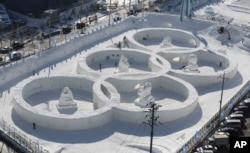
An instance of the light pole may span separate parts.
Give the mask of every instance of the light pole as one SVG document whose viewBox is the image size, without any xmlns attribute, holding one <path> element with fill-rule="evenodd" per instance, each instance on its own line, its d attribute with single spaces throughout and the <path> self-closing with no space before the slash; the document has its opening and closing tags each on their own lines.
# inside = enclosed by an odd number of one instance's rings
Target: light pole
<svg viewBox="0 0 250 153">
<path fill-rule="evenodd" d="M 129 0 L 129 12 L 130 14 L 131 4 L 131 0 Z"/>
<path fill-rule="evenodd" d="M 221 114 L 222 101 L 223 97 L 224 85 L 224 83 L 227 78 L 225 78 L 225 73 L 224 71 L 222 78 L 222 83 L 221 90 L 221 94 L 219 104 L 220 102 L 219 109 L 219 115 L 218 113 L 219 116 L 218 125 L 220 128 Z"/>
<path fill-rule="evenodd" d="M 110 21 L 111 23 L 111 16 L 110 18 L 111 14 L 111 0 L 110 0 L 109 7 L 109 26 L 111 25 Z"/>
<path fill-rule="evenodd" d="M 51 14 L 50 16 L 51 11 L 49 11 L 48 23 L 49 25 L 48 24 L 49 28 L 49 50 L 51 47 Z"/>
<path fill-rule="evenodd" d="M 153 153 L 153 143 L 154 129 L 154 125 L 158 122 L 159 116 L 155 116 L 155 111 L 156 111 L 162 106 L 157 105 L 155 102 L 151 102 L 149 103 L 150 107 L 148 111 L 145 111 L 149 113 L 150 114 L 145 116 L 150 118 L 148 120 L 147 122 L 142 122 L 146 124 L 147 124 L 151 127 L 150 138 L 150 151 L 148 152 Z"/>
<path fill-rule="evenodd" d="M 150 153 L 152 153 L 153 139 L 153 138 L 154 132 L 153 134 L 154 130 L 154 126 L 155 122 L 154 123 L 155 117 L 155 106 L 156 106 L 154 102 L 151 107 L 152 109 L 151 124 L 150 123 L 151 127 L 150 144 Z"/>
<path fill-rule="evenodd" d="M 0 39 L 1 43 L 0 41 L 1 46 L 0 46 L 2 50 L 2 35 L 0 35 Z"/>
</svg>

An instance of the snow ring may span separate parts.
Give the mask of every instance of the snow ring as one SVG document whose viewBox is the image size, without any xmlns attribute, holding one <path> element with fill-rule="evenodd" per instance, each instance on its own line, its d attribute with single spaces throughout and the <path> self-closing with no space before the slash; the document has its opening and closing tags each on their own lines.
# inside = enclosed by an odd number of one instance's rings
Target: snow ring
<svg viewBox="0 0 250 153">
<path fill-rule="evenodd" d="M 58 113 L 56 109 L 52 109 L 56 107 L 56 103 L 59 99 L 61 89 L 62 89 L 66 86 L 74 90 L 78 90 L 83 94 L 88 92 L 92 92 L 92 88 L 94 83 L 94 79 L 89 77 L 77 76 L 57 76 L 53 77 L 34 77 L 23 82 L 16 87 L 16 93 L 13 98 L 14 102 L 14 110 L 23 118 L 28 122 L 35 123 L 39 126 L 55 129 L 64 130 L 77 130 L 94 128 L 102 125 L 108 123 L 112 119 L 111 108 L 106 104 L 101 106 L 97 104 L 100 103 L 93 94 L 93 102 L 90 100 L 90 104 L 83 106 L 94 107 L 91 111 L 85 112 L 84 107 L 80 108 L 78 107 L 79 110 L 75 112 L 68 111 L 66 114 Z M 43 101 L 29 100 L 28 99 L 42 93 L 43 92 L 47 93 L 43 95 Z M 77 106 L 78 105 L 84 102 L 86 103 L 86 99 L 78 98 L 77 102 Z M 50 107 L 46 106 L 47 102 L 43 102 L 47 99 L 50 103 Z M 103 83 L 103 86 L 108 85 L 108 83 Z M 113 99 L 112 94 L 109 98 Z M 88 96 L 91 97 L 92 95 Z"/>
<path fill-rule="evenodd" d="M 184 49 L 188 48 L 188 50 L 197 48 L 201 46 L 200 40 L 193 35 L 192 33 L 182 30 L 178 29 L 166 28 L 145 28 L 143 29 L 135 30 L 133 35 L 126 37 L 129 42 L 129 48 L 133 48 L 140 49 L 151 52 L 155 50 L 155 48 L 159 48 L 156 50 L 165 50 L 169 49 L 165 47 L 163 48 L 159 45 L 163 42 L 164 38 L 169 37 L 171 40 L 172 45 L 171 50 L 175 47 L 179 49 Z"/>
<path fill-rule="evenodd" d="M 170 65 L 168 61 L 158 55 L 149 53 L 134 49 L 123 49 L 121 50 L 113 48 L 108 48 L 110 49 L 97 50 L 89 52 L 86 53 L 82 59 L 78 61 L 77 70 L 79 74 L 82 74 L 95 77 L 98 78 L 101 76 L 110 76 L 114 75 L 119 74 L 120 77 L 126 77 L 133 78 L 138 77 L 143 78 L 148 77 L 153 74 L 162 75 L 167 73 L 170 69 Z M 125 56 L 127 57 L 130 64 L 129 72 L 121 72 L 123 73 L 118 72 L 118 68 L 119 60 L 123 54 Z"/>
<path fill-rule="evenodd" d="M 237 74 L 238 70 L 238 66 L 237 62 L 222 54 L 216 53 L 211 51 L 199 50 L 191 52 L 187 53 L 183 52 L 178 53 L 170 52 L 156 52 L 163 57 L 171 63 L 171 68 L 172 68 L 169 72 L 170 75 L 180 78 L 190 83 L 195 86 L 205 86 L 216 83 L 221 82 L 221 77 L 225 72 L 225 77 L 229 79 L 231 79 Z M 185 71 L 186 68 L 188 64 L 188 58 L 190 54 L 193 54 L 197 56 L 198 62 L 198 71 L 196 72 L 189 72 Z"/>
</svg>

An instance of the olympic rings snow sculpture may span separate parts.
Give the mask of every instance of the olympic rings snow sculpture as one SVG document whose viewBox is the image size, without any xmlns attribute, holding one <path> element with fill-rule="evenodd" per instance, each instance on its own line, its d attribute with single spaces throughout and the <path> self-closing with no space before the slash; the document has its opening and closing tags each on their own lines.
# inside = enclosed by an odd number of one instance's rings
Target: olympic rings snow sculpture
<svg viewBox="0 0 250 153">
<path fill-rule="evenodd" d="M 174 47 L 181 50 L 177 54 L 173 51 L 167 50 L 168 46 L 174 45 L 178 38 L 171 35 L 171 38 L 163 37 L 165 41 L 159 41 L 163 45 L 157 50 L 153 51 L 139 43 L 134 43 L 135 39 L 127 36 L 128 48 L 110 48 L 98 50 L 92 50 L 85 53 L 83 57 L 78 62 L 77 71 L 80 75 L 66 76 L 40 77 L 33 77 L 18 84 L 15 89 L 16 93 L 14 96 L 14 109 L 20 116 L 29 122 L 36 122 L 37 125 L 49 128 L 63 130 L 74 130 L 91 129 L 106 124 L 114 119 L 134 123 L 141 123 L 144 119 L 143 111 L 146 109 L 135 104 L 137 97 L 135 86 L 139 84 L 151 83 L 151 93 L 154 98 L 155 102 L 162 106 L 157 112 L 160 117 L 160 122 L 168 122 L 182 118 L 194 111 L 198 104 L 198 93 L 194 87 L 184 79 L 178 74 L 176 69 L 174 69 L 172 60 L 176 58 L 189 57 L 190 54 L 197 56 L 198 66 L 201 59 L 200 54 L 204 57 L 207 56 L 207 52 L 199 49 L 202 45 L 197 38 L 189 33 L 178 30 L 167 29 L 168 32 L 178 32 L 183 35 L 182 42 L 193 39 L 182 46 Z M 81 106 L 85 97 L 77 99 L 73 99 L 77 104 L 77 109 L 72 112 L 63 112 L 51 113 L 48 111 L 42 111 L 36 108 L 37 105 L 42 105 L 48 109 L 53 109 L 53 107 L 48 108 L 42 101 L 36 103 L 29 98 L 35 96 L 39 93 L 51 91 L 55 92 L 59 91 L 57 99 L 59 99 L 61 91 L 66 87 L 70 88 L 74 95 L 77 90 L 80 93 L 91 93 L 90 99 L 87 107 L 91 107 L 92 111 L 77 111 L 85 108 Z M 215 55 L 212 57 L 222 62 L 217 64 L 223 68 L 233 77 L 237 71 L 237 64 L 235 64 L 222 55 Z M 122 56 L 126 57 L 125 63 L 126 71 L 119 71 L 118 68 L 119 61 Z M 152 32 L 161 33 L 162 29 L 158 32 L 154 28 Z M 151 36 L 140 39 L 149 40 Z M 164 93 L 169 93 L 174 96 L 170 97 Z M 137 31 L 149 31 L 149 29 L 143 29 Z"/>
</svg>

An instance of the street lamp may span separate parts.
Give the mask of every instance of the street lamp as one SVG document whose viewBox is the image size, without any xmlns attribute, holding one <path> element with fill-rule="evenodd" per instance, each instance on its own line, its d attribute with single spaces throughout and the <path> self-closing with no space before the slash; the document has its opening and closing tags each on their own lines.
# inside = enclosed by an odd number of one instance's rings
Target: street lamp
<svg viewBox="0 0 250 153">
<path fill-rule="evenodd" d="M 222 78 L 222 82 L 221 91 L 221 95 L 219 103 L 220 103 L 219 108 L 219 112 L 218 116 L 219 114 L 218 126 L 220 127 L 221 116 L 222 110 L 221 111 L 222 107 L 221 109 L 222 105 L 223 94 L 224 88 L 224 81 L 228 79 L 226 78 L 225 77 L 225 73 L 224 71 Z"/>
<path fill-rule="evenodd" d="M 49 12 L 49 50 L 51 47 L 51 34 L 50 36 L 51 32 L 51 16 Z"/>
<path fill-rule="evenodd" d="M 111 18 L 110 20 L 111 16 L 110 18 L 111 15 L 111 0 L 110 0 L 109 7 L 109 27 L 110 25 L 111 20 L 110 22 Z"/>
<path fill-rule="evenodd" d="M 1 46 L 0 46 L 2 50 L 2 33 L 0 36 L 0 42 Z"/>
</svg>

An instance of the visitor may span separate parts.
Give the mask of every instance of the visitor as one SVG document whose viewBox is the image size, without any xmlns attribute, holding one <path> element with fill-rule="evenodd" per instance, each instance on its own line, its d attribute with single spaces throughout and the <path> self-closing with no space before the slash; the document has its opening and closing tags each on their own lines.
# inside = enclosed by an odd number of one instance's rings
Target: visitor
<svg viewBox="0 0 250 153">
<path fill-rule="evenodd" d="M 117 68 L 117 62 L 115 62 L 115 68 Z"/>
<path fill-rule="evenodd" d="M 184 64 L 181 68 L 180 66 L 180 69 L 185 70 L 186 68 L 186 66 Z"/>
<path fill-rule="evenodd" d="M 33 129 L 36 129 L 36 125 L 33 121 Z"/>
<path fill-rule="evenodd" d="M 123 38 L 123 47 L 125 47 L 129 48 L 129 43 L 127 38 L 126 37 L 125 35 Z"/>
<path fill-rule="evenodd" d="M 121 49 L 122 45 L 120 41 L 118 43 L 118 48 Z"/>
<path fill-rule="evenodd" d="M 125 35 L 123 38 L 123 41 L 127 41 L 125 40 L 127 39 Z"/>
<path fill-rule="evenodd" d="M 100 62 L 99 67 L 101 73 L 102 70 L 102 64 Z"/>
<path fill-rule="evenodd" d="M 95 21 L 97 24 L 98 19 L 97 15 L 95 15 Z"/>
<path fill-rule="evenodd" d="M 89 19 L 89 24 L 93 23 L 92 22 L 92 18 L 91 17 L 87 18 Z"/>
</svg>

